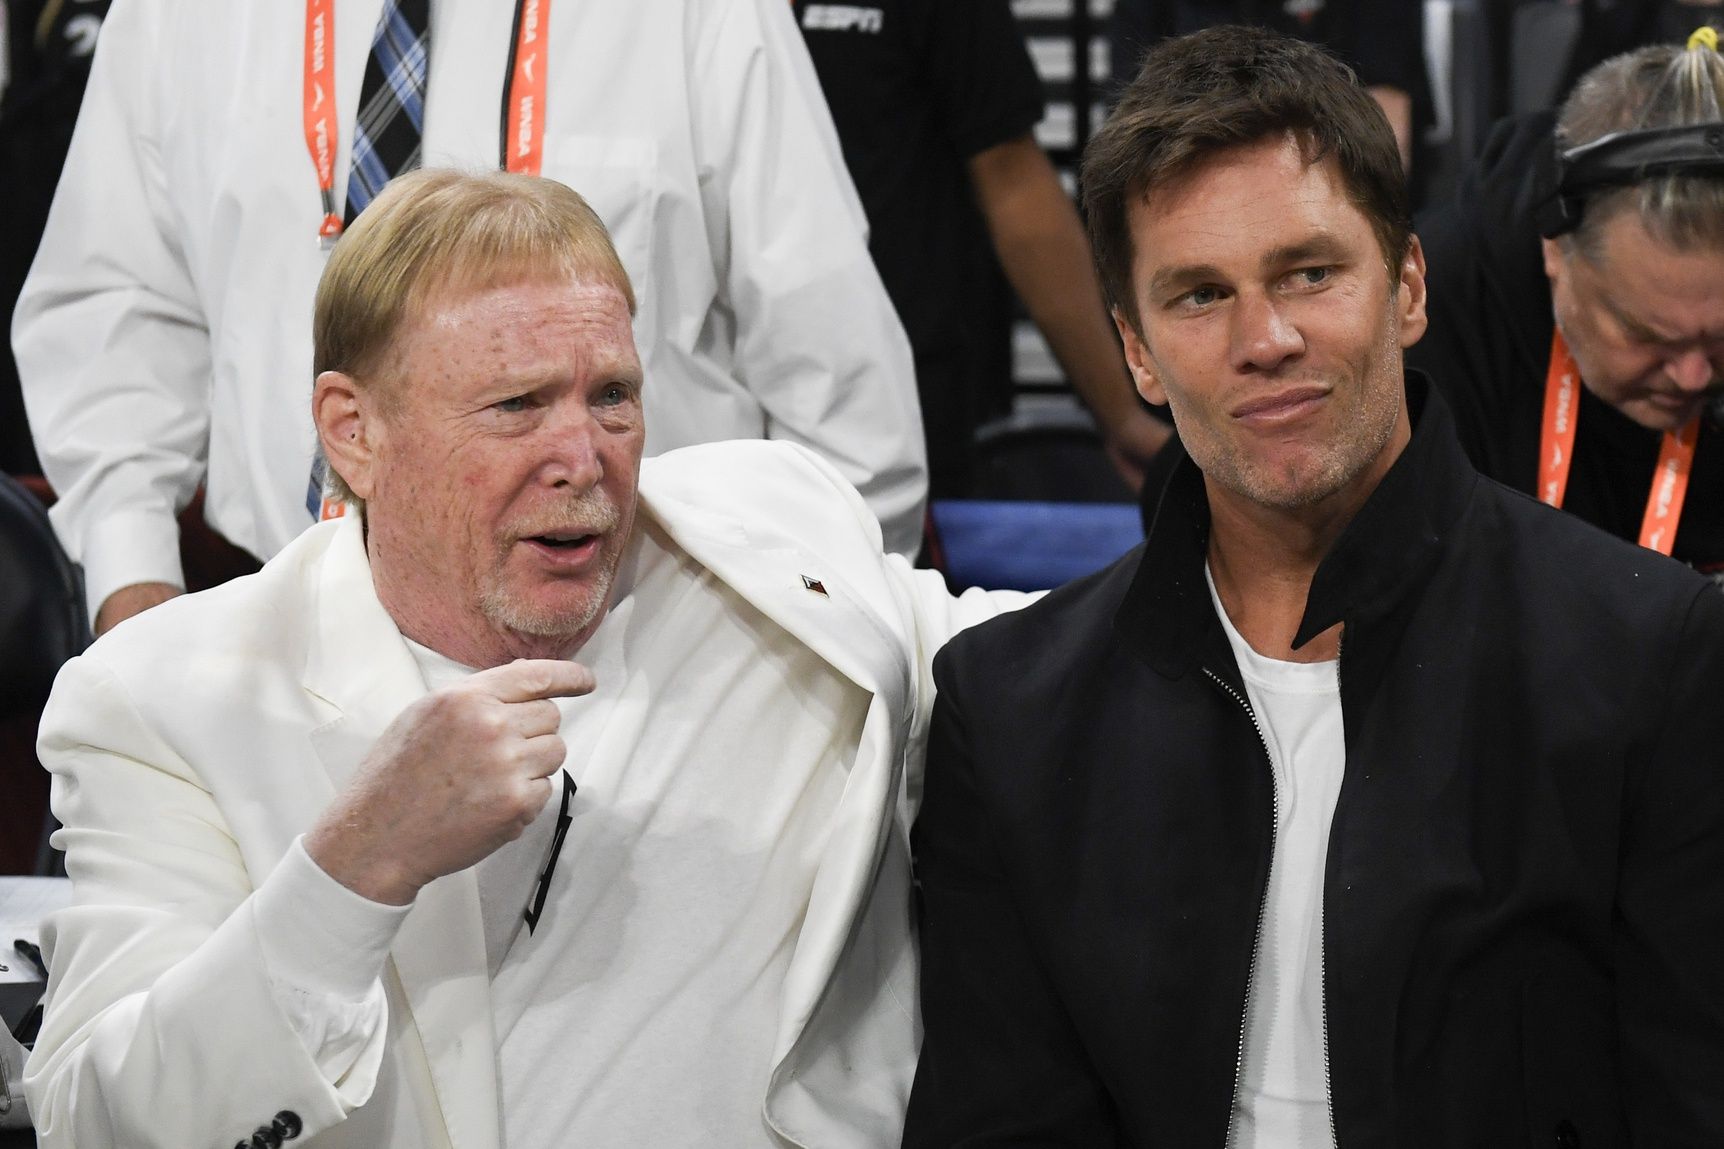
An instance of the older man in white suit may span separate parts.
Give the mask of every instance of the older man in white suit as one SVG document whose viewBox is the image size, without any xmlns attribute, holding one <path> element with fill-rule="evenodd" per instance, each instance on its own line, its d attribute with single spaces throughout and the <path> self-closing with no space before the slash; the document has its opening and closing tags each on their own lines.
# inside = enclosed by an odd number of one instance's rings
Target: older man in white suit
<svg viewBox="0 0 1724 1149">
<path fill-rule="evenodd" d="M 633 292 L 599 221 L 575 194 L 549 180 L 427 171 L 397 181 L 337 246 L 317 295 L 314 417 L 347 516 L 312 528 L 255 576 L 164 606 L 118 628 L 62 672 L 41 732 L 76 903 L 48 923 L 49 1007 L 25 1083 L 43 1146 L 522 1148 L 555 1145 L 886 1146 L 897 1142 L 917 1042 L 905 828 L 931 703 L 930 657 L 952 632 L 1012 604 L 995 596 L 950 597 L 936 576 L 882 555 L 877 522 L 833 468 L 796 446 L 758 442 L 705 445 L 641 463 L 643 378 L 630 327 Z"/>
</svg>

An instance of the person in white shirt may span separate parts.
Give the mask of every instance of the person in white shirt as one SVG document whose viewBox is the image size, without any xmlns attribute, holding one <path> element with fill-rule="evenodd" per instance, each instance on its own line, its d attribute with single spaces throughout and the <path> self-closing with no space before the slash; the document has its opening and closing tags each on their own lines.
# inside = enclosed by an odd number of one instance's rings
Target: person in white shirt
<svg viewBox="0 0 1724 1149">
<path fill-rule="evenodd" d="M 362 84 L 384 0 L 235 4 L 222 0 L 131 0 L 107 19 L 56 201 L 13 322 L 13 339 L 31 430 L 45 474 L 59 496 L 51 517 L 71 558 L 82 565 L 97 631 L 184 588 L 175 517 L 204 486 L 203 516 L 218 534 L 264 561 L 316 520 L 316 500 L 307 501 L 316 439 L 306 413 L 311 348 L 310 301 L 327 256 L 318 239 L 325 208 L 310 138 L 314 15 L 331 58 L 334 109 L 329 197 L 345 205 Z M 866 226 L 805 49 L 784 0 L 436 1 L 430 4 L 421 150 L 426 165 L 497 166 L 518 37 L 539 36 L 542 174 L 580 191 L 605 220 L 639 296 L 633 326 L 649 374 L 647 452 L 734 438 L 778 438 L 814 448 L 858 488 L 883 524 L 889 549 L 912 555 L 921 538 L 927 469 L 909 344 L 866 250 Z"/>
<path fill-rule="evenodd" d="M 394 181 L 337 245 L 316 297 L 314 420 L 347 514 L 310 529 L 255 575 L 154 608 L 110 632 L 61 674 L 40 738 L 77 903 L 43 930 L 52 985 L 26 1088 L 43 1146 L 275 1145 L 304 1136 L 320 1147 L 631 1145 L 885 1146 L 897 1144 L 917 1045 L 906 832 L 931 702 L 930 658 L 951 632 L 1017 603 L 1012 595 L 949 595 L 939 577 L 882 552 L 878 523 L 832 466 L 796 445 L 741 441 L 688 448 L 642 462 L 647 379 L 630 330 L 634 291 L 596 215 L 566 185 L 529 176 L 421 171 Z"/>
</svg>

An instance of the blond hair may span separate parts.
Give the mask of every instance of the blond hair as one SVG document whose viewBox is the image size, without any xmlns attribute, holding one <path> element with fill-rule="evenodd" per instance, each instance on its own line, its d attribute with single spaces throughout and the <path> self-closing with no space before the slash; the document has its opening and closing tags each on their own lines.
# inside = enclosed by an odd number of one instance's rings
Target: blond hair
<svg viewBox="0 0 1724 1149">
<path fill-rule="evenodd" d="M 466 173 L 447 169 L 422 169 L 392 180 L 335 245 L 315 295 L 313 323 L 313 372 L 341 371 L 363 386 L 375 386 L 386 373 L 396 337 L 404 322 L 437 300 L 513 284 L 595 280 L 619 290 L 633 316 L 636 306 L 631 284 L 601 219 L 578 193 L 554 180 L 503 172 Z M 332 467 L 327 469 L 326 490 L 355 506 L 362 504 Z"/>
<path fill-rule="evenodd" d="M 1649 46 L 1605 60 L 1581 78 L 1562 107 L 1557 122 L 1557 146 L 1564 150 L 1591 143 L 1611 133 L 1718 123 L 1724 131 L 1724 60 L 1704 37 L 1694 37 L 1686 48 L 1668 44 Z M 1623 211 L 1633 211 L 1651 236 L 1677 250 L 1724 247 L 1724 179 L 1704 174 L 1665 174 L 1625 187 L 1604 190 L 1590 199 L 1573 239 L 1584 252 L 1596 259 L 1601 225 Z"/>
</svg>

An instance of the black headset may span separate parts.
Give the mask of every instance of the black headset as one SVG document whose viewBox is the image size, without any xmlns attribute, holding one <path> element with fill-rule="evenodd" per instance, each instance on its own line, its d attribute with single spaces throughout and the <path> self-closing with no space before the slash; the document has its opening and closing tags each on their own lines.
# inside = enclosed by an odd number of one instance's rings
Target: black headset
<svg viewBox="0 0 1724 1149">
<path fill-rule="evenodd" d="M 1563 151 L 1552 148 L 1546 154 L 1547 174 L 1543 185 L 1550 189 L 1535 207 L 1535 220 L 1542 235 L 1551 238 L 1573 231 L 1580 224 L 1587 198 L 1601 190 L 1632 185 L 1668 175 L 1702 175 L 1724 178 L 1724 121 L 1684 126 L 1612 133 L 1590 143 Z"/>
</svg>

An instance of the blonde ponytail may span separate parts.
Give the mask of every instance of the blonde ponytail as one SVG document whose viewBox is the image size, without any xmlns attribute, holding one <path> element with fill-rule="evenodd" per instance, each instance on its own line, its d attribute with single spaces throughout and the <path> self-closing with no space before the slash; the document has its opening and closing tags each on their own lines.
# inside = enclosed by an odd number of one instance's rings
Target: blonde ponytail
<svg viewBox="0 0 1724 1149">
<path fill-rule="evenodd" d="M 1562 107 L 1557 122 L 1557 145 L 1565 149 L 1588 144 L 1610 133 L 1716 123 L 1724 130 L 1724 55 L 1719 54 L 1717 31 L 1705 26 L 1690 36 L 1686 46 L 1653 45 L 1604 61 L 1581 78 Z M 1680 251 L 1701 247 L 1724 248 L 1724 179 L 1700 175 L 1679 174 L 1657 177 L 1629 187 L 1610 190 L 1590 201 L 1573 241 L 1596 254 L 1596 238 L 1605 222 L 1623 210 L 1634 210 L 1650 234 Z"/>
</svg>

